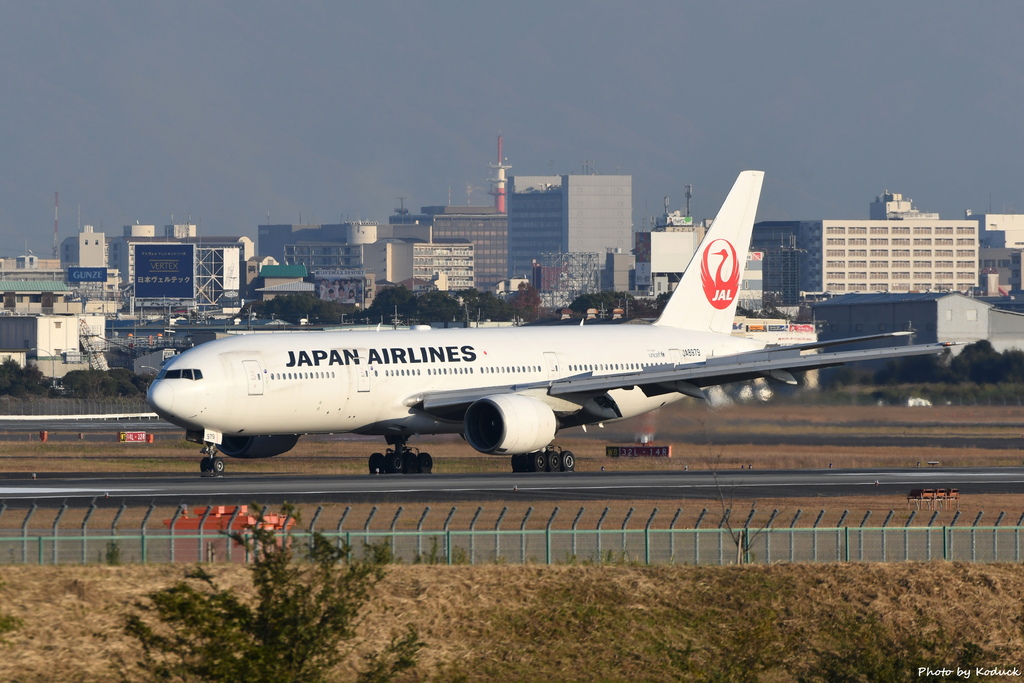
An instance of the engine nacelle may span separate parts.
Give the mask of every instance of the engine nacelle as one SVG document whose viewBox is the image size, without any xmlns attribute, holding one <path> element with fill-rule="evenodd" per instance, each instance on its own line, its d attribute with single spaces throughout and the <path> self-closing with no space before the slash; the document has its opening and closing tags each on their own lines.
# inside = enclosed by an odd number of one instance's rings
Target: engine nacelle
<svg viewBox="0 0 1024 683">
<path fill-rule="evenodd" d="M 486 454 L 521 454 L 534 452 L 548 446 L 557 431 L 557 420 L 551 408 L 543 402 L 531 397 L 512 394 L 501 394 L 483 398 L 471 404 L 466 413 L 464 423 L 466 440 L 475 449 Z"/>
<path fill-rule="evenodd" d="M 299 435 L 240 436 L 223 436 L 222 443 L 218 446 L 218 450 L 229 457 L 249 459 L 273 457 L 292 449 L 297 443 Z"/>
</svg>

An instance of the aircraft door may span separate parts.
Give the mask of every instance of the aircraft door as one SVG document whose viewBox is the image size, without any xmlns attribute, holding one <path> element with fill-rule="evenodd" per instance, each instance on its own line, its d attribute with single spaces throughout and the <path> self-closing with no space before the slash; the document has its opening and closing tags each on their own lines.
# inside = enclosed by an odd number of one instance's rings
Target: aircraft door
<svg viewBox="0 0 1024 683">
<path fill-rule="evenodd" d="M 248 396 L 263 395 L 264 384 L 263 373 L 259 361 L 253 360 L 243 360 L 242 363 L 246 377 Z"/>
<path fill-rule="evenodd" d="M 371 388 L 371 380 L 373 371 L 372 367 L 368 364 L 368 354 L 367 349 L 357 349 L 358 357 L 367 364 L 349 365 L 354 371 L 356 380 L 357 392 L 370 392 Z"/>
<path fill-rule="evenodd" d="M 552 352 L 544 352 L 545 366 L 548 379 L 557 379 L 559 372 L 559 362 L 556 353 Z"/>
<path fill-rule="evenodd" d="M 682 362 L 682 355 L 680 349 L 669 349 L 669 354 L 670 362 L 675 366 L 679 366 Z"/>
</svg>

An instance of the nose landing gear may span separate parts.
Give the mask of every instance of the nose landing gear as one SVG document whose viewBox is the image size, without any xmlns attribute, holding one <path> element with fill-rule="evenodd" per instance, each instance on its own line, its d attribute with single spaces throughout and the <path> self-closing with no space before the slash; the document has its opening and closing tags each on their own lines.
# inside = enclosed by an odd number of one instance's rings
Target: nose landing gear
<svg viewBox="0 0 1024 683">
<path fill-rule="evenodd" d="M 217 456 L 216 444 L 211 443 L 204 445 L 200 452 L 204 455 L 200 462 L 200 471 L 202 476 L 222 476 L 225 469 L 225 465 L 223 459 Z"/>
</svg>

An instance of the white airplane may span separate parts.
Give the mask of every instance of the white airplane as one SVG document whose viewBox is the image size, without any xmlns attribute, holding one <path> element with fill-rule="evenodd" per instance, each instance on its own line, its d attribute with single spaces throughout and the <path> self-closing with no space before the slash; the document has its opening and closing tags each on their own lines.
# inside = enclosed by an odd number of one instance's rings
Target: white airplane
<svg viewBox="0 0 1024 683">
<path fill-rule="evenodd" d="M 818 352 L 833 345 L 901 335 L 897 333 L 845 340 L 776 347 L 730 334 L 764 172 L 744 170 L 738 178 L 661 315 L 652 325 L 607 325 L 470 329 L 300 332 L 240 335 L 203 344 L 172 358 L 149 388 L 148 403 L 159 416 L 185 429 L 187 438 L 203 445 L 201 471 L 220 473 L 225 465 L 217 453 L 240 458 L 271 457 L 290 450 L 302 434 L 347 433 L 384 436 L 390 449 L 369 456 L 369 472 L 430 472 L 432 457 L 407 446 L 410 437 L 455 432 L 481 453 L 512 455 L 512 471 L 573 471 L 573 453 L 552 445 L 558 430 L 631 418 L 688 397 L 704 398 L 704 387 L 764 377 L 795 385 L 792 372 L 864 360 L 939 353 L 944 343 L 839 352 Z"/>
</svg>

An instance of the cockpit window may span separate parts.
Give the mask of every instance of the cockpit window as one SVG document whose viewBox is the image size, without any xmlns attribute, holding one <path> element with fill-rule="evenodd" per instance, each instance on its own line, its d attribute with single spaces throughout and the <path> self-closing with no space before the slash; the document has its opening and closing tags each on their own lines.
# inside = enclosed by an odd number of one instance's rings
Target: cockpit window
<svg viewBox="0 0 1024 683">
<path fill-rule="evenodd" d="M 201 380 L 203 377 L 201 370 L 197 369 L 170 369 L 161 373 L 163 379 L 178 379 Z"/>
</svg>

